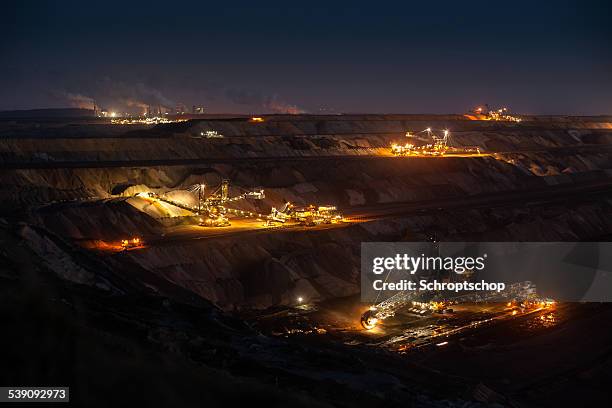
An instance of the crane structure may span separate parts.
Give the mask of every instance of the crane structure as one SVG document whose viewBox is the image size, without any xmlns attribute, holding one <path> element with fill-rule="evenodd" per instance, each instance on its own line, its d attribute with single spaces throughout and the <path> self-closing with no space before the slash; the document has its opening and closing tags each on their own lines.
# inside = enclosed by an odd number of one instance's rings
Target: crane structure
<svg viewBox="0 0 612 408">
<path fill-rule="evenodd" d="M 236 215 L 265 217 L 264 215 L 248 211 L 241 210 L 228 207 L 228 204 L 235 203 L 249 198 L 259 200 L 265 198 L 264 190 L 252 191 L 246 191 L 236 196 L 231 197 L 229 194 L 229 180 L 223 179 L 220 185 L 206 197 L 206 185 L 202 183 L 193 185 L 187 190 L 197 195 L 198 199 L 197 207 L 195 209 L 197 215 L 206 215 L 207 218 L 200 218 L 200 225 L 219 227 L 231 225 L 226 215 L 228 213 L 232 213 Z"/>
<path fill-rule="evenodd" d="M 321 224 L 329 224 L 341 222 L 344 218 L 335 206 L 331 205 L 296 207 L 291 202 L 286 202 L 280 210 L 272 206 L 270 214 L 263 214 L 251 211 L 231 208 L 231 204 L 248 199 L 261 200 L 265 198 L 264 190 L 248 191 L 246 190 L 237 196 L 229 196 L 229 180 L 223 179 L 221 184 L 207 196 L 205 184 L 194 184 L 187 190 L 197 195 L 197 205 L 191 209 L 201 216 L 199 224 L 203 226 L 220 227 L 231 225 L 227 215 L 230 214 L 243 217 L 253 217 L 265 220 L 265 225 L 269 226 L 275 223 L 284 224 L 288 222 L 292 222 L 307 226 L 313 226 Z"/>
<path fill-rule="evenodd" d="M 403 144 L 392 143 L 391 148 L 391 153 L 395 156 L 440 156 L 456 154 L 481 154 L 480 147 L 469 147 L 465 146 L 461 147 L 452 147 L 451 132 L 447 129 L 442 130 L 442 136 L 428 127 L 422 131 L 415 134 L 409 131 L 404 135 L 411 140 Z"/>
<path fill-rule="evenodd" d="M 448 309 L 450 304 L 503 301 L 516 302 L 525 307 L 532 305 L 551 306 L 555 301 L 538 297 L 535 284 L 530 281 L 524 281 L 507 285 L 503 291 L 473 292 L 463 295 L 448 298 L 437 292 L 402 291 L 377 304 L 370 307 L 361 317 L 360 323 L 364 329 L 371 330 L 380 322 L 395 315 L 396 312 L 409 306 L 421 315 L 428 311 L 437 311 L 442 312 Z"/>
</svg>

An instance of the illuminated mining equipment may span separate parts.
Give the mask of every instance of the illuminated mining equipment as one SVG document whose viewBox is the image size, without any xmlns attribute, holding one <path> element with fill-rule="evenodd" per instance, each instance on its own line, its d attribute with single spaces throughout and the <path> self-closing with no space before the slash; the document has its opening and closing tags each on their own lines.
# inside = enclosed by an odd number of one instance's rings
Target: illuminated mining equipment
<svg viewBox="0 0 612 408">
<path fill-rule="evenodd" d="M 481 154 L 480 147 L 455 147 L 451 146 L 452 143 L 450 131 L 447 129 L 442 130 L 442 136 L 437 135 L 431 128 L 428 128 L 414 135 L 410 132 L 406 132 L 406 137 L 410 139 L 414 139 L 426 143 L 418 145 L 411 140 L 403 145 L 394 143 L 391 146 L 391 153 L 396 156 L 443 156 L 449 154 Z M 423 139 L 423 134 L 426 134 L 425 139 Z"/>
<path fill-rule="evenodd" d="M 198 133 L 194 133 L 190 134 L 191 138 L 200 139 L 204 138 L 209 139 L 221 139 L 225 137 L 223 134 L 215 130 L 208 130 L 206 131 L 201 131 Z"/>
<path fill-rule="evenodd" d="M 343 217 L 336 206 L 328 205 L 316 206 L 312 205 L 301 207 L 296 207 L 292 204 L 288 202 L 279 210 L 273 207 L 270 215 L 267 217 L 266 224 L 269 225 L 273 224 L 274 222 L 283 223 L 290 221 L 296 222 L 302 225 L 309 226 L 313 226 L 321 224 L 330 224 L 342 222 Z"/>
<path fill-rule="evenodd" d="M 198 205 L 188 209 L 195 211 L 197 215 L 203 215 L 199 220 L 199 225 L 206 226 L 222 227 L 231 225 L 227 217 L 228 214 L 244 217 L 256 218 L 265 220 L 265 225 L 270 226 L 276 223 L 283 224 L 290 221 L 309 226 L 342 222 L 343 216 L 334 205 L 296 207 L 288 201 L 280 210 L 272 206 L 270 214 L 264 214 L 229 207 L 228 204 L 249 198 L 259 200 L 265 198 L 264 190 L 252 191 L 247 191 L 237 196 L 229 197 L 229 180 L 225 179 L 210 195 L 206 195 L 206 185 L 202 183 L 193 185 L 187 190 L 197 195 Z"/>
<path fill-rule="evenodd" d="M 342 222 L 343 218 L 342 214 L 339 211 L 336 206 L 330 205 L 324 205 L 318 207 L 318 215 L 323 221 L 323 223 L 329 224 Z"/>
<path fill-rule="evenodd" d="M 266 219 L 266 225 L 269 226 L 274 224 L 275 222 L 283 224 L 290 220 L 291 220 L 291 215 L 293 211 L 293 206 L 290 202 L 286 202 L 283 207 L 279 210 L 274 207 L 272 207 L 270 215 Z"/>
<path fill-rule="evenodd" d="M 222 215 L 221 215 L 214 217 L 210 216 L 207 218 L 200 218 L 199 221 L 199 225 L 201 226 L 214 227 L 221 227 L 230 226 L 231 224 L 229 221 L 229 219 Z"/>
<path fill-rule="evenodd" d="M 220 185 L 210 194 L 206 197 L 206 185 L 202 183 L 191 186 L 188 191 L 198 195 L 198 203 L 195 209 L 198 215 L 205 214 L 206 216 L 199 219 L 199 225 L 218 227 L 227 226 L 231 225 L 226 215 L 228 212 L 238 216 L 251 217 L 266 217 L 265 215 L 243 210 L 236 209 L 228 207 L 228 204 L 233 203 L 249 198 L 260 200 L 265 198 L 264 190 L 254 191 L 247 191 L 237 196 L 230 197 L 229 192 L 229 180 L 223 179 Z"/>
<path fill-rule="evenodd" d="M 213 138 L 224 138 L 224 135 L 214 130 L 209 130 L 205 132 L 201 132 L 200 135 L 210 139 Z"/>
<path fill-rule="evenodd" d="M 406 291 L 400 292 L 377 304 L 370 307 L 361 317 L 361 324 L 364 329 L 369 330 L 373 329 L 379 322 L 395 315 L 396 312 L 407 307 L 417 310 L 423 310 L 417 314 L 424 314 L 428 311 L 440 312 L 451 311 L 449 306 L 453 304 L 499 301 L 509 301 L 510 305 L 517 304 L 522 309 L 540 306 L 548 307 L 555 304 L 552 300 L 538 298 L 535 285 L 529 280 L 508 285 L 504 291 L 497 291 L 473 293 L 442 299 L 439 293 L 429 292 Z M 428 296 L 432 297 L 428 301 L 423 299 Z"/>
<path fill-rule="evenodd" d="M 508 109 L 509 108 L 504 107 L 496 109 L 490 109 L 489 105 L 485 105 L 484 107 L 482 106 L 477 107 L 471 110 L 470 114 L 465 115 L 470 119 L 474 120 L 497 121 L 502 121 L 519 123 L 523 120 L 517 116 L 513 116 Z"/>
<path fill-rule="evenodd" d="M 135 237 L 131 239 L 123 239 L 121 242 L 121 246 L 124 250 L 128 250 L 130 248 L 138 247 L 142 245 L 143 244 L 142 240 L 138 237 Z"/>
</svg>

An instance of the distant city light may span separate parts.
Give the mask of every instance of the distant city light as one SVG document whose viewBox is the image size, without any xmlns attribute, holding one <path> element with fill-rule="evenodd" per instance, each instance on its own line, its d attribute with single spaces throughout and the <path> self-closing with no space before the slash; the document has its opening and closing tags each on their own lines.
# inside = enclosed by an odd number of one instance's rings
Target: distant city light
<svg viewBox="0 0 612 408">
<path fill-rule="evenodd" d="M 112 119 L 111 122 L 112 124 L 123 125 L 129 125 L 140 124 L 151 125 L 163 123 L 183 122 L 187 119 L 170 119 L 163 117 L 156 116 L 154 117 L 144 117 L 128 118 L 124 118 Z M 113 112 L 109 116 L 114 117 L 115 113 Z"/>
</svg>

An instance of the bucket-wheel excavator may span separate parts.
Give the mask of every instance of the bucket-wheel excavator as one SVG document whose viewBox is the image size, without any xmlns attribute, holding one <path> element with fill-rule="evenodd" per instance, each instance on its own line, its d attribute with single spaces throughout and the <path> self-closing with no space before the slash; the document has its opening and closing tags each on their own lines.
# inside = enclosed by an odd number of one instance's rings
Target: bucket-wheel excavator
<svg viewBox="0 0 612 408">
<path fill-rule="evenodd" d="M 231 225 L 226 215 L 229 213 L 239 216 L 251 217 L 264 215 L 248 211 L 232 208 L 228 206 L 239 201 L 244 200 L 249 198 L 259 200 L 265 198 L 264 190 L 250 191 L 245 191 L 241 194 L 231 197 L 229 194 L 229 180 L 223 179 L 220 185 L 210 194 L 206 196 L 206 184 L 197 184 L 190 187 L 189 191 L 198 195 L 198 199 L 197 214 L 206 216 L 200 219 L 200 225 L 218 227 L 227 226 Z"/>
<path fill-rule="evenodd" d="M 463 303 L 490 302 L 514 302 L 525 305 L 530 304 L 539 304 L 550 305 L 554 302 L 550 299 L 543 299 L 538 297 L 535 286 L 530 280 L 507 285 L 503 291 L 475 292 L 454 297 L 444 297 L 440 292 L 429 292 L 407 291 L 400 292 L 379 303 L 372 306 L 361 316 L 361 325 L 367 330 L 371 330 L 379 323 L 387 318 L 394 316 L 396 312 L 407 307 L 416 307 L 424 311 L 440 311 L 449 310 L 447 305 Z"/>
</svg>

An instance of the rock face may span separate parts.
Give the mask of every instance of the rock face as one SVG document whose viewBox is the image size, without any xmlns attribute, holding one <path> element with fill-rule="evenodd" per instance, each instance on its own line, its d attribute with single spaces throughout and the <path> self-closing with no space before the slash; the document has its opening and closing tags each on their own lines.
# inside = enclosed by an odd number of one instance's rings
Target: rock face
<svg viewBox="0 0 612 408">
<path fill-rule="evenodd" d="M 224 238 L 185 244 L 163 246 L 130 253 L 130 259 L 150 271 L 180 286 L 187 288 L 227 309 L 246 307 L 261 308 L 282 304 L 295 304 L 297 297 L 315 301 L 357 294 L 359 287 L 359 235 L 364 239 L 372 236 L 358 227 L 349 228 L 332 232 L 314 231 L 305 233 L 293 232 L 254 235 L 236 238 Z"/>
<path fill-rule="evenodd" d="M 612 205 L 601 203 L 574 206 L 557 206 L 546 208 L 523 209 L 465 210 L 450 214 L 431 215 L 371 222 L 328 231 L 284 232 L 217 239 L 163 246 L 130 252 L 130 259 L 152 273 L 194 292 L 226 309 L 255 308 L 295 304 L 297 297 L 315 301 L 359 294 L 360 243 L 364 241 L 426 240 L 433 231 L 445 240 L 468 241 L 509 241 L 518 239 L 537 241 L 576 241 L 612 233 Z"/>
<path fill-rule="evenodd" d="M 608 118 L 528 118 L 519 124 L 469 121 L 459 116 L 392 115 L 314 116 L 269 116 L 264 123 L 252 123 L 244 118 L 190 121 L 147 129 L 98 124 L 34 129 L 19 124 L 1 125 L 0 158 L 7 168 L 0 173 L 2 208 L 45 234 L 24 233 L 35 253 L 50 254 L 52 269 L 65 279 L 92 285 L 96 271 L 71 257 L 63 245 L 75 245 L 82 241 L 116 241 L 135 233 L 159 242 L 189 211 L 134 195 L 143 192 L 163 193 L 171 200 L 195 203 L 195 197 L 185 190 L 195 182 L 215 186 L 229 178 L 232 195 L 246 189 L 265 188 L 266 199 L 238 204 L 240 209 L 265 213 L 287 201 L 299 204 L 333 204 L 356 215 L 380 206 L 428 203 L 428 212 L 378 220 L 336 229 L 231 235 L 199 240 L 181 240 L 119 255 L 100 255 L 108 267 L 156 277 L 146 285 L 153 291 L 162 290 L 160 282 L 170 282 L 227 309 L 260 308 L 293 303 L 297 297 L 319 300 L 355 294 L 359 291 L 359 247 L 361 241 L 424 240 L 433 233 L 448 240 L 571 240 L 594 239 L 611 233 L 609 202 L 601 194 L 589 201 L 524 206 L 514 198 L 513 203 L 440 210 L 448 202 L 473 197 L 606 181 L 611 175 L 612 120 Z M 477 146 L 494 155 L 474 158 L 388 158 L 389 143 L 402 140 L 406 131 L 419 131 L 427 127 L 451 129 L 456 145 Z M 224 137 L 206 138 L 208 130 Z"/>
<path fill-rule="evenodd" d="M 452 129 L 453 143 L 459 145 L 480 146 L 484 151 L 501 153 L 496 158 L 517 166 L 520 170 L 540 176 L 561 174 L 610 167 L 610 154 L 595 147 L 608 145 L 612 142 L 611 121 L 607 118 L 537 118 L 517 124 L 469 121 L 451 116 L 368 115 L 356 116 L 289 116 L 271 117 L 262 123 L 250 123 L 247 119 L 225 120 L 203 120 L 161 125 L 148 129 L 106 125 L 56 126 L 45 129 L 5 124 L 0 141 L 0 161 L 14 169 L 0 175 L 3 187 L 0 198 L 3 203 L 19 205 L 77 198 L 98 197 L 102 198 L 141 186 L 156 189 L 176 189 L 206 177 L 229 176 L 236 179 L 232 172 L 244 169 L 249 173 L 244 181 L 249 184 L 253 181 L 250 172 L 262 163 L 251 160 L 265 160 L 269 166 L 266 187 L 280 187 L 305 182 L 300 168 L 293 168 L 295 161 L 338 156 L 354 158 L 388 153 L 390 143 L 404 140 L 405 131 L 417 132 L 427 127 Z M 223 138 L 207 138 L 200 135 L 216 130 Z M 588 147 L 595 145 L 594 149 L 568 152 L 564 148 Z M 335 161 L 325 165 L 335 167 Z"/>
</svg>

